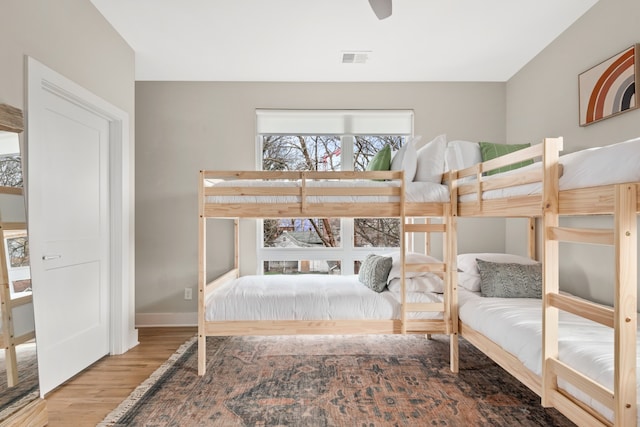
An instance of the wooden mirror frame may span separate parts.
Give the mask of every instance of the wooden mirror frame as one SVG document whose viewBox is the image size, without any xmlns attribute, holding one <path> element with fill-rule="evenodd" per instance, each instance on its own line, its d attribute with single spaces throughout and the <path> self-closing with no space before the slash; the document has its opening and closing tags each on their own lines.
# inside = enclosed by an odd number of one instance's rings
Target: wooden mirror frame
<svg viewBox="0 0 640 427">
<path fill-rule="evenodd" d="M 0 421 L 0 427 L 20 425 L 34 427 L 45 426 L 48 422 L 48 417 L 45 399 L 38 397 L 32 401 Z M 5 104 L 0 104 L 0 131 L 5 131 L 17 133 L 21 133 L 24 129 L 24 119 L 22 110 L 18 108 Z M 22 189 L 18 189 L 21 191 L 16 194 L 22 194 Z"/>
</svg>

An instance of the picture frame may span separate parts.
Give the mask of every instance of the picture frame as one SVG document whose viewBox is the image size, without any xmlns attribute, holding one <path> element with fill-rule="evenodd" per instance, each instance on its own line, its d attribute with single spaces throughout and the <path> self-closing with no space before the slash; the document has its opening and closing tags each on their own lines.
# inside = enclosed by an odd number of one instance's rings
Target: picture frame
<svg viewBox="0 0 640 427">
<path fill-rule="evenodd" d="M 616 115 L 639 108 L 639 102 L 635 87 L 637 81 L 640 81 L 640 44 L 635 44 L 628 48 L 580 74 L 578 78 L 579 94 L 579 126 L 586 126 Z"/>
</svg>

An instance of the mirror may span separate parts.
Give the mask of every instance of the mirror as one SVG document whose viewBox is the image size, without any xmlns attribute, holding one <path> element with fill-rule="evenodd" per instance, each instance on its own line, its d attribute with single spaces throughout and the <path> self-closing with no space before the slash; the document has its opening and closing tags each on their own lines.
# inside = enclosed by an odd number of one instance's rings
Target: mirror
<svg viewBox="0 0 640 427">
<path fill-rule="evenodd" d="M 35 336 L 25 203 L 22 174 L 23 168 L 19 136 L 23 127 L 22 110 L 0 103 L 0 285 L 0 342 L 2 346 L 0 357 L 0 424 L 25 419 L 25 412 L 31 413 L 40 406 L 38 379 Z"/>
</svg>

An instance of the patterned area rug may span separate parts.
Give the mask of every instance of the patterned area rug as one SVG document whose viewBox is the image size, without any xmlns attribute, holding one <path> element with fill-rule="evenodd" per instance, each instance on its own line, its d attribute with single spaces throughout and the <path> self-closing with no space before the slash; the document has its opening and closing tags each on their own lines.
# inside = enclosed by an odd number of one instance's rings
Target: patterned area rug
<svg viewBox="0 0 640 427">
<path fill-rule="evenodd" d="M 39 397 L 38 376 L 37 366 L 36 347 L 36 343 L 26 343 L 16 346 L 16 350 L 18 371 L 18 383 L 12 387 L 7 387 L 7 378 L 5 364 L 5 351 L 0 350 L 0 422 L 5 419 L 30 402 Z"/>
<path fill-rule="evenodd" d="M 555 410 L 541 407 L 537 396 L 467 342 L 460 339 L 460 373 L 450 373 L 448 336 L 436 336 L 431 340 L 412 335 L 364 336 L 209 337 L 207 343 L 207 374 L 201 378 L 197 374 L 197 343 L 194 338 L 186 343 L 149 379 L 103 421 L 99 426 L 358 426 L 369 427 L 392 426 L 569 426 L 574 425 Z"/>
</svg>

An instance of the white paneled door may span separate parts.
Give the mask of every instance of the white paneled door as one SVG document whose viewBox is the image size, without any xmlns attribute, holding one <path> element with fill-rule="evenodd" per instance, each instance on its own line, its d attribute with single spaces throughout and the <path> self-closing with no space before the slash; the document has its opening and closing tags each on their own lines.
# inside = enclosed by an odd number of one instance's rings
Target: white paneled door
<svg viewBox="0 0 640 427">
<path fill-rule="evenodd" d="M 41 394 L 45 394 L 91 364 L 109 353 L 110 335 L 109 319 L 110 311 L 110 248 L 109 161 L 110 123 L 108 119 L 69 98 L 42 88 L 29 88 L 40 91 L 28 111 L 28 211 L 38 360 Z"/>
</svg>

